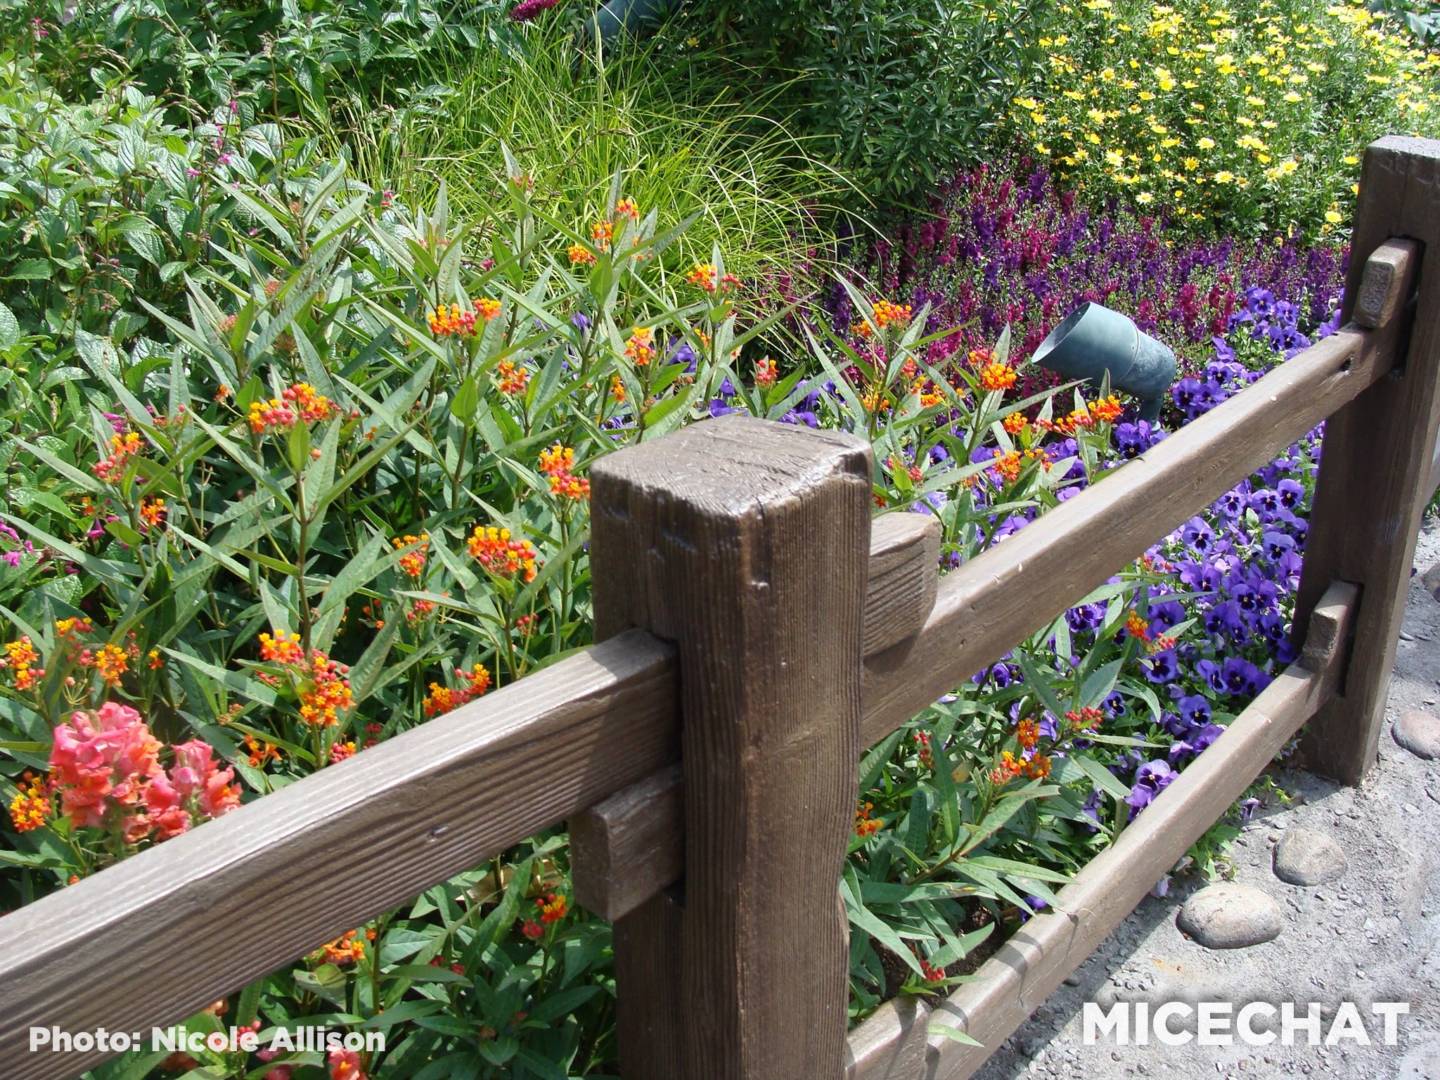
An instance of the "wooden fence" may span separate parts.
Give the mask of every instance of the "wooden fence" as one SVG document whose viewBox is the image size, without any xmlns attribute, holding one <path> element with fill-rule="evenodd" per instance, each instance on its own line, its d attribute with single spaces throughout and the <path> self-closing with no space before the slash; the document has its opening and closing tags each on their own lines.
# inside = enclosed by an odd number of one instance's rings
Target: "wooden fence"
<svg viewBox="0 0 1440 1080">
<path fill-rule="evenodd" d="M 593 468 L 592 558 L 598 645 L 0 919 L 0 1074 L 13 1079 L 72 1075 L 102 1055 L 28 1053 L 29 1026 L 132 1031 L 173 1022 L 546 827 L 570 820 L 576 899 L 614 921 L 621 1059 L 625 1080 L 912 1080 L 969 1076 L 1128 912 L 1309 719 L 1302 747 L 1312 768 L 1354 784 L 1374 760 L 1420 512 L 1440 478 L 1434 451 L 1440 404 L 1440 143 L 1390 138 L 1370 146 L 1365 159 L 1343 328 L 992 550 L 939 579 L 936 532 L 927 517 L 899 513 L 870 521 L 870 450 L 856 438 L 732 416 L 607 456 Z M 857 757 L 869 746 L 1103 583 L 1112 573 L 1328 417 L 1295 623 L 1301 656 L 1103 853 L 943 1003 L 898 999 L 846 1035 L 847 922 L 836 889 L 857 801 Z M 977 1049 L 928 1031 L 932 1016 L 981 1040 Z"/>
</svg>

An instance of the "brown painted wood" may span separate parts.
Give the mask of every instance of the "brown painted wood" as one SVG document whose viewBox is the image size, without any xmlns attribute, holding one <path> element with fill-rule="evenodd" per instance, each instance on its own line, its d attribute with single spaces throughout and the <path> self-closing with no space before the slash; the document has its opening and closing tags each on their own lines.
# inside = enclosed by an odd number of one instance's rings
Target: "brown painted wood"
<svg viewBox="0 0 1440 1080">
<path fill-rule="evenodd" d="M 884 1003 L 874 1014 L 850 1033 L 847 1040 L 845 1080 L 913 1080 L 921 1075 L 925 1065 L 930 1009 L 924 1000 L 902 995 Z"/>
<path fill-rule="evenodd" d="M 891 512 L 873 520 L 871 534 L 863 643 L 864 656 L 873 655 L 914 635 L 924 623 L 936 595 L 939 579 L 938 564 L 941 534 L 938 520 L 929 514 Z"/>
<path fill-rule="evenodd" d="M 676 644 L 680 670 L 686 850 L 683 898 L 666 893 L 617 922 L 616 956 L 621 1067 L 626 1080 L 799 1080 L 842 1073 L 847 994 L 847 934 L 836 891 L 855 807 L 865 582 L 869 549 L 871 468 L 869 446 L 851 437 L 732 415 L 606 456 L 592 468 L 592 563 L 598 636 L 636 625 Z"/>
<path fill-rule="evenodd" d="M 965 984 L 932 1011 L 932 1019 L 960 1027 L 983 1045 L 973 1048 L 931 1032 L 925 1069 L 909 1075 L 926 1080 L 961 1080 L 972 1075 L 1001 1044 L 1115 928 L 1212 823 L 1227 810 L 1300 727 L 1336 690 L 1358 606 L 1355 587 L 1337 583 L 1328 590 L 1315 612 L 1302 660 L 1291 665 L 1230 724 L 1223 736 L 1190 765 L 1107 849 L 1086 865 L 1058 895 L 1056 909 L 1031 919 Z M 850 1039 L 867 1033 L 863 1025 Z"/>
<path fill-rule="evenodd" d="M 1405 350 L 1390 373 L 1328 420 L 1293 628 L 1299 638 L 1306 633 L 1309 609 L 1332 579 L 1354 582 L 1362 588 L 1355 649 L 1341 694 L 1310 725 L 1301 748 L 1308 767 L 1349 784 L 1357 784 L 1375 761 L 1422 509 L 1434 492 L 1429 479 L 1440 411 L 1440 142 L 1389 137 L 1375 142 L 1366 152 L 1351 249 L 1361 257 L 1398 235 L 1423 246 L 1414 324 Z M 1368 293 L 1353 266 L 1346 293 L 1369 306 Z"/>
<path fill-rule="evenodd" d="M 679 766 L 668 768 L 570 820 L 571 873 L 576 901 L 613 922 L 683 876 L 683 784 Z M 865 608 L 864 655 L 876 653 L 914 634 L 924 624 L 938 587 L 939 522 L 931 516 L 911 513 L 890 513 L 872 521 Z"/>
<path fill-rule="evenodd" d="M 1084 491 L 1045 514 L 1040 523 L 1009 538 L 943 578 L 927 621 L 917 635 L 866 660 L 862 744 L 872 744 L 1105 582 L 1117 570 L 1143 553 L 1156 539 L 1188 519 L 1385 375 L 1393 363 L 1393 341 L 1404 319 L 1398 315 L 1378 331 L 1350 325 L 1318 343 Z M 1388 262 L 1379 270 L 1395 288 L 1402 288 Z"/>
<path fill-rule="evenodd" d="M 344 932 L 611 794 L 678 757 L 676 664 L 673 649 L 644 633 L 631 632 L 587 650 L 487 696 L 0 918 L 0 1073 L 8 1080 L 72 1076 L 104 1055 L 29 1054 L 25 1049 L 29 1025 L 131 1031 L 176 1022 Z"/>
<path fill-rule="evenodd" d="M 1437 444 L 1430 468 L 1430 474 L 1428 484 L 1428 489 L 1433 499 L 1440 491 L 1440 444 Z"/>
<path fill-rule="evenodd" d="M 614 922 L 684 876 L 684 819 L 682 770 L 678 764 L 670 766 L 570 819 L 569 832 L 572 886 L 575 900 L 591 911 Z"/>
</svg>

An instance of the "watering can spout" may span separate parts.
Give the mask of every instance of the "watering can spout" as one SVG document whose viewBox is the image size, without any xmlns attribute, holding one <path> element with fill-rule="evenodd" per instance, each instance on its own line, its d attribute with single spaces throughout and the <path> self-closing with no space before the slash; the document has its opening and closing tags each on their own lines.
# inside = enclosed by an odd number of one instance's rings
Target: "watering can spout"
<svg viewBox="0 0 1440 1080">
<path fill-rule="evenodd" d="M 1036 363 L 1068 379 L 1083 379 L 1097 384 L 1108 374 L 1109 385 L 1141 399 L 1141 418 L 1153 421 L 1157 418 L 1166 394 L 1176 375 L 1175 353 L 1161 342 L 1139 330 L 1131 318 L 1098 304 L 1088 301 L 1073 312 L 1051 331 L 1033 355 Z"/>
</svg>

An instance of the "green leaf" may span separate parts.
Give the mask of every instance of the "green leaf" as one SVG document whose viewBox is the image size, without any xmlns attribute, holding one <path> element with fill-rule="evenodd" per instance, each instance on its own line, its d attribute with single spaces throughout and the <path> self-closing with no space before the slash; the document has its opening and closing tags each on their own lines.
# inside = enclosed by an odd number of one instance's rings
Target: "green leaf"
<svg viewBox="0 0 1440 1080">
<path fill-rule="evenodd" d="M 18 321 L 9 307 L 0 302 L 0 348 L 8 348 L 20 341 L 21 333 Z"/>
</svg>

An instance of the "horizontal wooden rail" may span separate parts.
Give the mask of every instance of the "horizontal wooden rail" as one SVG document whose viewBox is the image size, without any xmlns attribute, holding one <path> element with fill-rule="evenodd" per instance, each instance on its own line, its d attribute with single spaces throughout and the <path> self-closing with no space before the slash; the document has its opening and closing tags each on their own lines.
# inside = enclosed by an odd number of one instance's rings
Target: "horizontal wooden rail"
<svg viewBox="0 0 1440 1080">
<path fill-rule="evenodd" d="M 1367 265 L 1352 324 L 1298 356 L 1095 485 L 1044 515 L 1042 526 L 1020 532 L 937 582 L 933 556 L 924 564 L 929 590 L 904 621 L 900 605 L 890 604 L 883 619 L 869 615 L 882 600 L 874 567 L 868 599 L 861 743 L 870 746 L 967 677 L 1010 650 L 1043 623 L 1080 600 L 1161 536 L 1203 509 L 1385 373 L 1404 319 L 1403 301 L 1413 287 L 1415 248 L 1410 242 L 1393 241 L 1376 250 Z M 678 771 L 667 771 L 571 820 L 576 899 L 607 918 L 618 918 L 682 877 L 684 831 L 682 782 Z M 891 575 L 908 598 L 918 591 L 912 575 L 919 541 L 902 530 L 929 519 L 916 514 L 893 514 L 877 519 L 871 558 L 879 565 L 881 551 L 910 552 L 910 558 L 888 555 L 904 569 Z"/>
<path fill-rule="evenodd" d="M 621 635 L 252 803 L 0 918 L 0 1073 L 8 1080 L 71 1076 L 106 1055 L 27 1053 L 27 1030 L 31 1025 L 133 1031 L 177 1021 L 328 940 L 630 784 L 678 757 L 677 688 L 672 648 L 639 631 Z"/>
<path fill-rule="evenodd" d="M 679 757 L 676 672 L 672 648 L 637 630 L 613 639 L 265 797 L 0 919 L 0 1076 L 67 1076 L 104 1055 L 17 1055 L 31 1023 L 81 1030 L 101 1026 L 119 1030 L 176 1021 L 375 915 L 481 862 L 525 837 L 565 820 L 650 776 L 669 777 Z M 935 595 L 939 541 L 938 523 L 925 515 L 896 513 L 873 522 L 864 632 L 867 649 L 883 650 L 918 630 Z M 247 946 L 200 954 L 189 968 L 175 964 L 176 942 L 208 940 L 217 924 Z"/>
<path fill-rule="evenodd" d="M 1138 902 L 1248 786 L 1319 707 L 1334 696 L 1341 673 L 1359 593 L 1354 586 L 1336 582 L 1315 610 L 1301 659 L 1290 666 L 1229 725 L 1224 734 L 1121 833 L 1117 841 L 1089 863 L 1058 895 L 1056 909 L 1030 919 L 971 979 L 928 1013 L 897 999 L 851 1032 L 849 1080 L 960 1080 L 971 1075 L 1135 907 Z M 933 1030 L 922 1054 L 917 1044 L 927 1023 L 958 1028 L 982 1044 L 970 1047 Z"/>
<path fill-rule="evenodd" d="M 1378 250 L 1366 268 L 1384 279 L 1386 289 L 1362 288 L 1362 295 L 1388 297 L 1373 304 L 1386 318 L 1376 329 L 1354 322 L 1300 354 L 1097 483 L 1044 515 L 1043 525 L 1018 532 L 945 577 L 925 626 L 914 636 L 865 662 L 862 744 L 874 743 L 984 666 L 993 663 L 1036 630 L 1103 584 L 1114 572 L 1263 465 L 1390 370 L 1404 319 L 1390 297 L 1404 296 L 1413 285 L 1413 244 L 1394 240 Z"/>
</svg>

